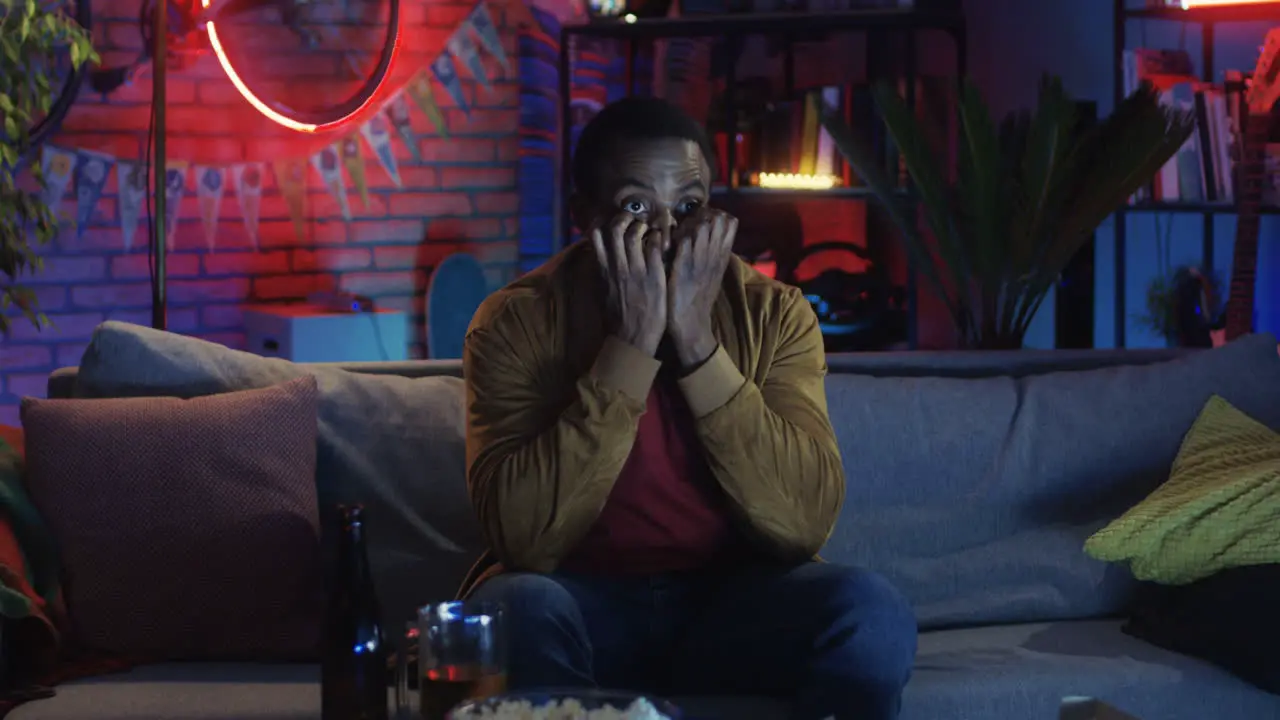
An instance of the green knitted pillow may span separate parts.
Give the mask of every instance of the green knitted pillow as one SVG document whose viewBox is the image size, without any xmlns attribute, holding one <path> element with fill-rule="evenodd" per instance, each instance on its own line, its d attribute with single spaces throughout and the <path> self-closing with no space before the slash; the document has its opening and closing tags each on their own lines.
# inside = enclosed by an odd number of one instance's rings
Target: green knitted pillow
<svg viewBox="0 0 1280 720">
<path fill-rule="evenodd" d="M 1187 584 L 1228 568 L 1280 562 L 1280 434 L 1244 414 L 1216 395 L 1209 400 L 1183 441 L 1168 480 L 1148 497 L 1086 541 L 1085 552 L 1095 559 L 1112 562 L 1127 562 L 1136 578 L 1171 585 Z"/>
</svg>

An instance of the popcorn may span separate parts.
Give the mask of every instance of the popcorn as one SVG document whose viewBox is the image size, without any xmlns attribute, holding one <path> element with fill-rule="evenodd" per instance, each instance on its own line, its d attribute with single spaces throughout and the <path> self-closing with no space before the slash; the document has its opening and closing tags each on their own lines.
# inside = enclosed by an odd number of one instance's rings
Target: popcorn
<svg viewBox="0 0 1280 720">
<path fill-rule="evenodd" d="M 622 710 L 608 704 L 598 709 L 587 709 L 579 700 L 569 698 L 559 701 L 553 701 L 536 707 L 530 701 L 502 701 L 495 704 L 450 713 L 451 720 L 672 720 L 643 698 L 639 698 Z"/>
</svg>

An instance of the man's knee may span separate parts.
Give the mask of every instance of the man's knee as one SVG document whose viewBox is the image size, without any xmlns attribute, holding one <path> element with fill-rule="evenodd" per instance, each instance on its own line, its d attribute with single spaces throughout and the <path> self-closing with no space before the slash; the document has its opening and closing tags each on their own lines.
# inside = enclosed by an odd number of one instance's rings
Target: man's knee
<svg viewBox="0 0 1280 720">
<path fill-rule="evenodd" d="M 830 596 L 837 615 L 853 628 L 852 644 L 862 653 L 871 655 L 887 676 L 908 675 L 916 655 L 918 628 L 914 612 L 904 595 L 885 578 L 871 571 L 831 565 Z"/>
<path fill-rule="evenodd" d="M 550 576 L 533 573 L 507 573 L 492 578 L 484 582 L 471 595 L 472 600 L 501 603 L 509 626 L 524 627 L 552 620 L 580 623 L 580 616 L 576 602 L 568 590 Z"/>
</svg>

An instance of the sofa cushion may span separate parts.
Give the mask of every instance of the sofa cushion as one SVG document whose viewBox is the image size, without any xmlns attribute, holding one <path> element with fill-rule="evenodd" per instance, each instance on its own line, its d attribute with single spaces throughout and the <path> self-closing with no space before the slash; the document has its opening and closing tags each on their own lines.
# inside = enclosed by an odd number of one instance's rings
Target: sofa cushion
<svg viewBox="0 0 1280 720">
<path fill-rule="evenodd" d="M 1280 698 L 1264 693 L 1207 664 L 1154 647 L 1120 633 L 1118 621 L 1078 621 L 922 633 L 915 671 L 906 691 L 900 720 L 1054 720 L 1063 697 L 1075 695 L 1093 696 L 1145 720 L 1272 720 L 1280 715 Z M 57 697 L 20 706 L 8 720 L 313 720 L 319 716 L 318 669 L 312 666 L 272 666 L 189 664 L 143 667 L 124 673 L 60 685 Z M 764 698 L 672 698 L 690 720 L 781 720 L 789 716 L 784 704 Z"/>
<path fill-rule="evenodd" d="M 134 657 L 170 659 L 314 659 L 324 607 L 315 485 L 317 389 L 313 378 L 301 378 L 278 386 L 199 399 L 145 398 L 90 400 L 24 400 L 21 411 L 27 438 L 27 485 L 58 546 L 64 572 L 67 606 L 77 643 L 92 650 Z"/>
<path fill-rule="evenodd" d="M 1003 622 L 1024 622 L 1119 615 L 1137 583 L 1127 570 L 1088 558 L 1081 550 L 1085 539 L 1150 493 L 1168 474 L 1183 437 L 1210 396 L 1216 394 L 1271 428 L 1280 427 L 1280 364 L 1274 336 L 1245 337 L 1222 348 L 1156 364 L 996 378 L 883 377 L 833 373 L 827 380 L 830 413 L 844 459 L 849 488 L 840 520 L 822 555 L 827 559 L 865 566 L 883 573 L 913 601 L 922 628 Z"/>
<path fill-rule="evenodd" d="M 1280 465 L 1280 434 L 1237 410 L 1219 396 L 1212 396 L 1184 439 L 1168 479 L 1134 507 L 1088 539 L 1084 548 L 1091 557 L 1110 562 L 1126 562 L 1136 578 L 1171 585 L 1189 584 L 1223 570 L 1242 566 L 1280 563 Z"/>
<path fill-rule="evenodd" d="M 1120 620 L 1095 620 L 1000 626 L 927 632 L 921 635 L 915 671 L 905 693 L 901 720 L 1050 720 L 1057 718 L 1061 701 L 1069 695 L 1095 698 L 1143 720 L 1204 720 L 1208 718 L 1259 720 L 1280 717 L 1280 697 L 1267 694 L 1207 663 L 1161 649 L 1122 633 Z"/>
<path fill-rule="evenodd" d="M 325 366 L 304 366 L 232 350 L 219 345 L 125 323 L 107 322 L 98 328 L 82 360 L 76 389 L 87 397 L 150 395 L 198 396 L 266 386 L 305 375 L 315 376 L 320 390 L 317 482 L 327 543 L 333 536 L 328 508 L 338 503 L 363 502 L 368 516 L 369 552 L 386 620 L 409 620 L 416 606 L 428 601 L 452 598 L 484 544 L 465 489 L 465 422 L 462 380 L 451 377 L 408 378 L 396 376 L 359 374 Z"/>
</svg>

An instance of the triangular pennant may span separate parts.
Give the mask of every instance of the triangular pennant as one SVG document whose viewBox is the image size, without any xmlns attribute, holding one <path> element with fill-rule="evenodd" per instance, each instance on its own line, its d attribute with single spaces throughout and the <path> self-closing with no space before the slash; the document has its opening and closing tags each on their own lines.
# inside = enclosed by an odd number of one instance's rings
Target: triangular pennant
<svg viewBox="0 0 1280 720">
<path fill-rule="evenodd" d="M 262 163 L 255 162 L 233 165 L 230 170 L 235 187 L 239 208 L 246 232 L 250 239 L 251 245 L 257 250 L 259 246 L 258 235 L 261 197 L 264 167 Z"/>
<path fill-rule="evenodd" d="M 405 87 L 408 94 L 427 117 L 440 135 L 445 138 L 449 137 L 446 123 L 443 114 L 435 100 L 431 83 L 430 75 L 424 70 L 415 75 Z"/>
<path fill-rule="evenodd" d="M 76 219 L 76 232 L 78 238 L 82 238 L 92 219 L 93 213 L 102 195 L 111 168 L 115 159 L 105 154 L 81 150 L 76 153 L 75 179 L 74 183 L 77 206 Z"/>
<path fill-rule="evenodd" d="M 340 212 L 344 220 L 349 222 L 352 218 L 347 196 L 347 189 L 337 146 L 331 145 L 323 148 L 311 157 L 311 163 L 321 177 L 323 184 L 339 205 Z"/>
<path fill-rule="evenodd" d="M 343 163 L 360 197 L 366 211 L 370 206 L 368 186 L 365 173 L 365 161 L 360 150 L 359 136 L 352 134 L 342 139 L 339 144 Z"/>
<path fill-rule="evenodd" d="M 188 164 L 185 160 L 168 160 L 166 164 L 165 191 L 165 219 L 166 235 L 165 242 L 167 250 L 173 250 L 176 240 L 176 226 L 181 213 L 181 202 L 185 195 Z"/>
<path fill-rule="evenodd" d="M 398 166 L 390 142 L 390 138 L 387 121 L 382 114 L 376 114 L 360 127 L 360 132 L 375 154 L 384 170 L 397 187 L 402 187 L 402 182 L 398 170 Z"/>
<path fill-rule="evenodd" d="M 421 162 L 421 157 L 416 136 L 412 128 L 409 105 L 406 93 L 402 92 L 396 94 L 388 104 L 386 108 L 386 114 L 388 121 L 408 148 L 415 162 Z"/>
<path fill-rule="evenodd" d="M 447 45 L 448 51 L 466 67 L 476 81 L 487 91 L 491 92 L 492 88 L 477 46 L 466 26 L 459 28 L 451 37 Z"/>
<path fill-rule="evenodd" d="M 306 160 L 296 159 L 277 160 L 273 164 L 277 184 L 286 203 L 291 220 L 294 226 L 296 237 L 301 242 L 305 240 L 306 188 Z"/>
<path fill-rule="evenodd" d="M 47 144 L 42 147 L 41 168 L 41 173 L 44 185 L 41 195 L 45 204 L 52 207 L 57 205 L 64 198 L 71 181 L 76 158 L 73 151 Z"/>
<path fill-rule="evenodd" d="M 503 70 L 505 76 L 511 75 L 511 69 L 497 29 L 493 21 L 492 16 L 484 0 L 480 0 L 468 19 L 468 23 L 475 32 L 480 43 L 488 53 L 495 56 Z"/>
<path fill-rule="evenodd" d="M 448 48 L 445 48 L 431 66 L 432 73 L 440 84 L 444 87 L 446 91 L 457 106 L 465 114 L 469 113 L 460 79 L 457 74 L 453 56 Z"/>
<path fill-rule="evenodd" d="M 131 252 L 136 235 L 143 204 L 148 194 L 148 166 L 140 162 L 117 161 L 117 180 L 118 186 L 117 203 L 124 248 L 126 252 Z"/>
<path fill-rule="evenodd" d="M 218 224 L 220 217 L 222 199 L 225 191 L 226 172 L 224 168 L 212 166 L 195 166 L 194 176 L 207 249 L 211 252 L 215 251 Z"/>
</svg>

